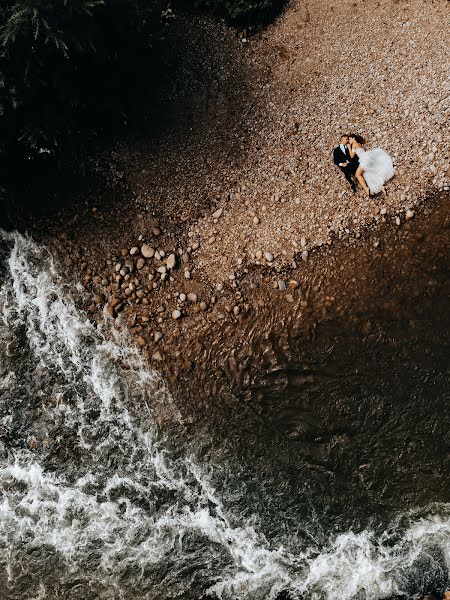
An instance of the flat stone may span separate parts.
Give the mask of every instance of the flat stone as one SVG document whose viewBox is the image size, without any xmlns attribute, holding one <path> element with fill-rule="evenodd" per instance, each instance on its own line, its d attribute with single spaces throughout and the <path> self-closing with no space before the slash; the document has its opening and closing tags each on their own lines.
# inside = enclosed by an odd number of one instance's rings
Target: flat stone
<svg viewBox="0 0 450 600">
<path fill-rule="evenodd" d="M 154 248 L 153 248 L 147 244 L 143 244 L 141 248 L 141 254 L 146 258 L 150 258 L 154 257 L 155 253 L 155 252 Z"/>
<path fill-rule="evenodd" d="M 280 291 L 285 291 L 287 286 L 284 280 L 278 280 L 277 284 Z"/>
<path fill-rule="evenodd" d="M 176 263 L 176 255 L 172 253 L 172 254 L 169 255 L 166 261 L 166 264 L 167 268 L 171 270 L 175 267 Z"/>
<path fill-rule="evenodd" d="M 139 270 L 143 268 L 145 264 L 145 261 L 143 257 L 139 258 L 136 264 L 136 268 Z"/>
<path fill-rule="evenodd" d="M 212 215 L 212 217 L 215 219 L 219 219 L 223 213 L 223 208 L 218 208 Z"/>
<path fill-rule="evenodd" d="M 138 253 L 139 251 L 138 247 L 134 246 L 136 247 L 132 247 L 129 252 L 131 254 L 129 255 L 134 255 Z"/>
</svg>

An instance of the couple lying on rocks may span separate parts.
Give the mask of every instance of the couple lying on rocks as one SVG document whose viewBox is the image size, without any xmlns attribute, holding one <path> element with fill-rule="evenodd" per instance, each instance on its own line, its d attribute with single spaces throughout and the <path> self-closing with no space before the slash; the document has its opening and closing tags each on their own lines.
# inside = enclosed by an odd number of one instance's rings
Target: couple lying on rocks
<svg viewBox="0 0 450 600">
<path fill-rule="evenodd" d="M 334 162 L 344 174 L 345 177 L 351 186 L 352 192 L 356 192 L 356 182 L 351 178 L 355 177 L 369 198 L 382 192 L 386 196 L 384 184 L 394 176 L 394 171 L 393 162 L 389 154 L 384 150 L 380 148 L 375 148 L 367 151 L 364 149 L 365 139 L 356 134 L 341 135 L 340 144 L 333 150 L 333 158 Z"/>
</svg>

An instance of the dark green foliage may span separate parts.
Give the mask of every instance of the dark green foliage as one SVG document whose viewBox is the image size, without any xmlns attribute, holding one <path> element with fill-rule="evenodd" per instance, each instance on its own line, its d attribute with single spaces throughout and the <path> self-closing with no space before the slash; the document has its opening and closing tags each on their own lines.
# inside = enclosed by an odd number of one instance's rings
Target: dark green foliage
<svg viewBox="0 0 450 600">
<path fill-rule="evenodd" d="M 160 25 L 160 6 L 158 0 L 0 0 L 0 152 L 26 151 L 29 155 L 43 147 L 60 156 L 71 156 L 87 138 L 92 139 L 104 127 L 122 123 L 127 120 L 127 112 L 133 105 L 133 98 L 144 88 L 149 87 L 152 50 Z"/>
<path fill-rule="evenodd" d="M 224 17 L 237 24 L 251 26 L 265 24 L 274 19 L 280 11 L 285 2 L 282 0 L 194 0 L 195 6 L 206 9 L 210 12 Z"/>
</svg>

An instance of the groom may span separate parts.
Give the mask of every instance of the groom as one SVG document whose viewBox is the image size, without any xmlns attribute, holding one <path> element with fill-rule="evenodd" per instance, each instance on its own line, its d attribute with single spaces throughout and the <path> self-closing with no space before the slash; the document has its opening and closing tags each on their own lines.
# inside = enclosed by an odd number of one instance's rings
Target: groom
<svg viewBox="0 0 450 600">
<path fill-rule="evenodd" d="M 345 177 L 350 184 L 352 192 L 356 192 L 356 182 L 351 178 L 354 177 L 359 164 L 358 158 L 355 154 L 353 160 L 350 156 L 347 146 L 349 139 L 347 135 L 341 135 L 340 144 L 333 150 L 333 161 L 343 173 Z"/>
</svg>

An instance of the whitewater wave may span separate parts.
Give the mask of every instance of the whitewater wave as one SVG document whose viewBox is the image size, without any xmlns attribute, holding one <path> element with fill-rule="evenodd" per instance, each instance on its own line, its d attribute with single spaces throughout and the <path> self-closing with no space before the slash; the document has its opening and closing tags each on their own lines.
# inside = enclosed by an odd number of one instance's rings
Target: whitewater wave
<svg viewBox="0 0 450 600">
<path fill-rule="evenodd" d="M 106 322 L 96 327 L 77 309 L 69 287 L 62 282 L 46 249 L 20 234 L 3 234 L 3 242 L 11 248 L 0 296 L 2 316 L 0 351 L 1 362 L 0 413 L 1 422 L 0 467 L 0 586 L 5 585 L 10 598 L 152 598 L 202 597 L 270 599 L 287 590 L 292 598 L 377 599 L 395 593 L 413 594 L 434 581 L 445 584 L 450 564 L 450 507 L 434 505 L 427 515 L 410 514 L 383 533 L 365 532 L 342 534 L 331 540 L 328 548 L 309 546 L 295 552 L 289 546 L 272 548 L 255 523 L 245 523 L 226 510 L 227 491 L 214 489 L 207 471 L 214 466 L 201 466 L 183 452 L 183 436 L 168 440 L 163 424 L 177 422 L 182 430 L 182 418 L 160 375 L 151 369 L 125 333 L 119 333 Z M 308 523 L 299 523 L 299 529 L 307 529 Z"/>
</svg>

